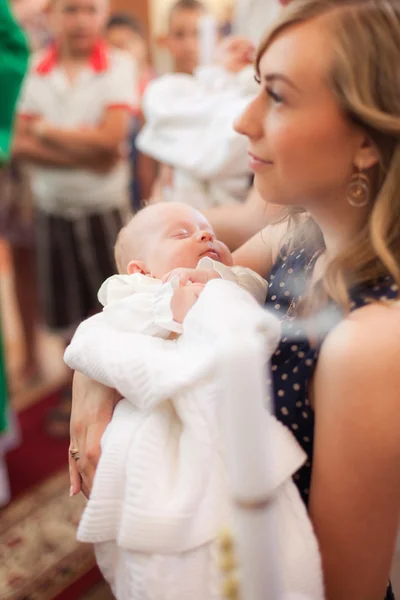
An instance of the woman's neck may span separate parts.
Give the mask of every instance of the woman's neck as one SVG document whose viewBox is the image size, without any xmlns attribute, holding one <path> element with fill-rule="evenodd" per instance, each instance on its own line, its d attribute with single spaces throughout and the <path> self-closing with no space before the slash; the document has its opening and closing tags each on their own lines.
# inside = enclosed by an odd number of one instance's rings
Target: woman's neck
<svg viewBox="0 0 400 600">
<path fill-rule="evenodd" d="M 344 201 L 329 204 L 321 202 L 318 206 L 309 209 L 310 214 L 321 230 L 325 246 L 325 259 L 331 260 L 343 251 L 359 233 L 365 225 L 371 207 L 356 208 Z"/>
</svg>

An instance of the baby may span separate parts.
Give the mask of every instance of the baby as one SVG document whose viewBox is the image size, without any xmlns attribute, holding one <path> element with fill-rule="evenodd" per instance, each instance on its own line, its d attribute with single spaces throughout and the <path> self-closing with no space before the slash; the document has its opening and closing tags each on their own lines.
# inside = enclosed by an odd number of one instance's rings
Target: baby
<svg viewBox="0 0 400 600">
<path fill-rule="evenodd" d="M 110 324 L 122 330 L 153 335 L 167 339 L 173 334 L 181 334 L 183 320 L 208 281 L 217 278 L 233 281 L 251 293 L 260 304 L 265 304 L 267 289 L 266 281 L 256 273 L 248 269 L 233 265 L 232 255 L 226 245 L 216 239 L 214 231 L 205 217 L 191 206 L 181 203 L 158 203 L 145 208 L 132 218 L 119 234 L 115 249 L 115 258 L 119 274 L 108 279 L 100 289 L 98 297 L 103 306 L 106 319 Z M 193 284 L 190 278 L 193 269 Z"/>
<path fill-rule="evenodd" d="M 209 222 L 195 208 L 179 203 L 161 203 L 142 209 L 121 231 L 116 244 L 115 253 L 119 274 L 107 279 L 98 293 L 105 310 L 81 324 L 65 354 L 65 360 L 70 367 L 116 390 L 123 396 L 102 439 L 102 452 L 89 501 L 79 526 L 78 540 L 95 544 L 97 563 L 118 600 L 222 600 L 216 552 L 216 537 L 221 526 L 230 523 L 231 501 L 227 484 L 221 418 L 223 391 L 219 367 L 221 342 L 241 345 L 245 339 L 259 340 L 266 363 L 275 349 L 280 331 L 278 320 L 261 308 L 266 296 L 266 283 L 260 276 L 247 269 L 233 265 L 232 257 L 226 246 L 217 240 Z M 317 544 L 304 506 L 291 477 L 305 461 L 305 455 L 289 432 L 265 409 L 266 454 L 273 445 L 275 459 L 269 482 L 271 506 L 278 522 L 282 570 L 285 574 L 284 592 L 306 592 L 311 600 L 322 599 L 322 576 L 309 581 L 308 570 L 321 574 Z"/>
</svg>

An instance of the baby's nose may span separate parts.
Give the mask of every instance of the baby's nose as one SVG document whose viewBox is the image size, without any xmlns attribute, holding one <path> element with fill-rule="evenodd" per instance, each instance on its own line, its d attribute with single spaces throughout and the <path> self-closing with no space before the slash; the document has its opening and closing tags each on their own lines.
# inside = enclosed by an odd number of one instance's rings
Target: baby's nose
<svg viewBox="0 0 400 600">
<path fill-rule="evenodd" d="M 213 234 L 210 232 L 206 231 L 202 231 L 198 233 L 198 240 L 202 242 L 208 242 L 213 240 Z"/>
</svg>

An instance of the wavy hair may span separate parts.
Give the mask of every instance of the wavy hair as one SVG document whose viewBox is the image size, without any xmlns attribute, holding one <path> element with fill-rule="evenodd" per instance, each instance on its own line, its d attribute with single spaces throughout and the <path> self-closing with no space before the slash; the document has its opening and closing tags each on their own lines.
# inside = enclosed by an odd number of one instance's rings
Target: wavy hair
<svg viewBox="0 0 400 600">
<path fill-rule="evenodd" d="M 348 247 L 328 264 L 320 281 L 315 284 L 307 300 L 307 312 L 331 298 L 347 313 L 350 307 L 350 289 L 356 286 L 391 274 L 396 284 L 400 285 L 400 0 L 293 0 L 284 10 L 281 17 L 260 45 L 256 61 L 257 68 L 264 53 L 275 38 L 287 28 L 320 17 L 332 39 L 333 59 L 327 74 L 330 87 L 346 117 L 366 132 L 379 154 L 376 183 L 367 222 Z M 288 223 L 292 246 L 296 246 L 306 240 L 313 239 L 317 247 L 323 245 L 322 233 L 309 214 L 299 215 L 298 209 L 289 209 Z"/>
</svg>

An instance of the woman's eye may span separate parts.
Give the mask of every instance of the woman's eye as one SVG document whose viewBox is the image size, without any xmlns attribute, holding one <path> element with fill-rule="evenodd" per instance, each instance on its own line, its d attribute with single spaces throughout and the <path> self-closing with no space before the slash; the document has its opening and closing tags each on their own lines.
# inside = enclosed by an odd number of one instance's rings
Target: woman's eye
<svg viewBox="0 0 400 600">
<path fill-rule="evenodd" d="M 267 95 L 277 104 L 282 104 L 284 100 L 283 99 L 280 95 L 273 91 L 271 88 L 267 87 L 266 90 Z"/>
</svg>

